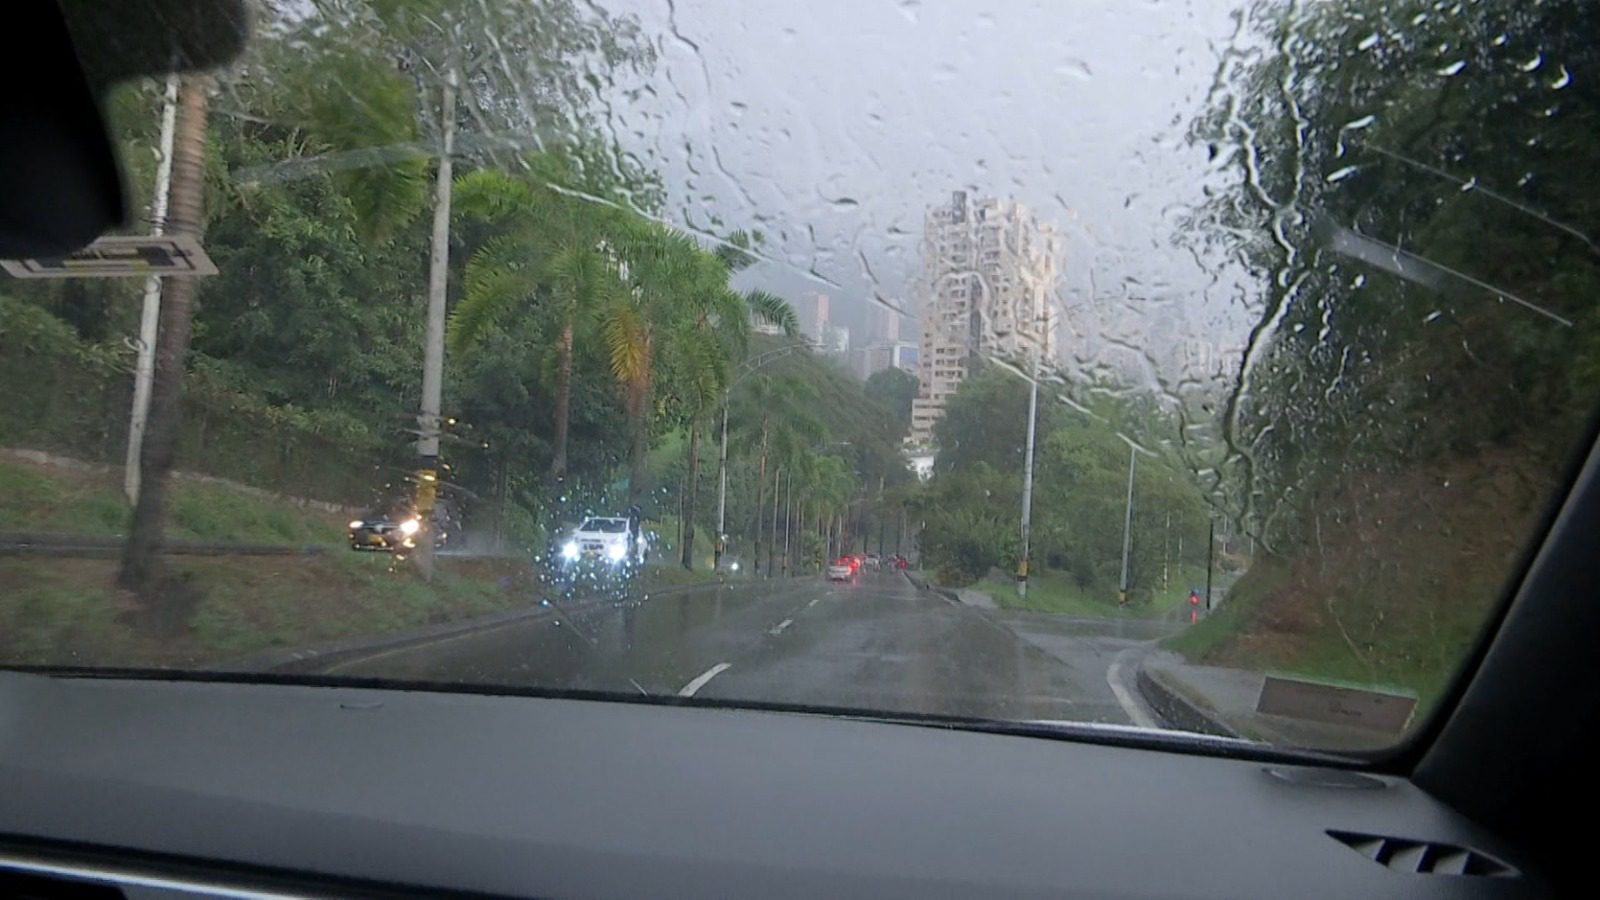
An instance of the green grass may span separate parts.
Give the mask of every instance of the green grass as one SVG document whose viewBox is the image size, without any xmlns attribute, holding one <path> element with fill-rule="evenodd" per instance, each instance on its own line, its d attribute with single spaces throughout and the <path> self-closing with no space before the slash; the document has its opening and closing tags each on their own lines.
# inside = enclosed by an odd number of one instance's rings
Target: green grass
<svg viewBox="0 0 1600 900">
<path fill-rule="evenodd" d="M 172 537 L 317 547 L 320 553 L 278 557 L 168 557 L 169 590 L 158 617 L 138 617 L 132 600 L 113 589 L 114 560 L 35 558 L 0 559 L 0 662 L 26 664 L 189 666 L 223 661 L 265 650 L 358 635 L 374 635 L 526 605 L 534 597 L 532 568 L 518 560 L 439 558 L 434 580 L 424 583 L 415 572 L 388 554 L 353 553 L 344 546 L 343 517 L 218 484 L 177 478 L 169 505 L 168 533 Z M 115 536 L 125 528 L 128 514 L 117 482 L 106 474 L 0 460 L 0 529 Z"/>
<path fill-rule="evenodd" d="M 168 511 L 168 534 L 173 538 L 266 543 L 340 545 L 345 537 L 340 516 L 299 507 L 287 501 L 239 491 L 227 486 L 178 476 L 173 480 Z M 118 536 L 125 532 L 130 512 L 118 479 L 106 473 L 68 470 L 10 461 L 0 461 L 0 530 L 60 532 L 83 535 Z"/>
<path fill-rule="evenodd" d="M 364 554 L 336 550 L 309 556 L 217 558 L 176 558 L 168 561 L 173 585 L 167 601 L 171 627 L 153 627 L 130 618 L 133 602 L 110 587 L 116 564 L 109 560 L 67 559 L 0 559 L 0 661 L 13 664 L 55 664 L 108 666 L 193 666 L 226 661 L 272 649 L 307 645 L 344 637 L 377 635 L 529 605 L 533 595 L 530 570 L 515 561 L 440 559 L 434 580 L 426 583 L 386 554 Z"/>
<path fill-rule="evenodd" d="M 1057 572 L 1039 572 L 1030 577 L 1026 599 L 1019 598 L 1014 584 L 985 581 L 977 582 L 971 588 L 987 593 L 1003 608 L 1046 612 L 1075 617 L 1143 619 L 1176 618 L 1186 615 L 1187 588 L 1177 586 L 1204 582 L 1204 572 L 1192 573 L 1174 578 L 1171 583 L 1174 587 L 1158 599 L 1131 600 L 1125 607 L 1118 604 L 1115 590 L 1092 591 L 1079 585 L 1068 574 Z"/>
<path fill-rule="evenodd" d="M 1264 557 L 1233 585 L 1222 607 L 1196 624 L 1164 642 L 1163 646 L 1180 653 L 1192 660 L 1204 660 L 1246 628 L 1254 619 L 1256 609 L 1262 598 L 1280 588 L 1287 581 L 1288 573 L 1286 566 Z"/>
<path fill-rule="evenodd" d="M 1273 672 L 1320 681 L 1414 694 L 1419 698 L 1419 717 L 1427 715 L 1448 685 L 1460 658 L 1453 648 L 1467 646 L 1481 623 L 1481 611 L 1468 606 L 1457 608 L 1442 607 L 1447 615 L 1434 614 L 1427 629 L 1409 617 L 1392 617 L 1363 648 L 1364 657 L 1334 628 L 1325 626 L 1283 633 L 1268 615 L 1268 600 L 1274 608 L 1284 606 L 1286 592 L 1294 591 L 1289 563 L 1263 557 L 1237 582 L 1226 604 L 1211 616 L 1163 642 L 1163 646 L 1196 662 L 1264 672 Z M 1441 641 L 1441 629 L 1450 635 Z"/>
</svg>

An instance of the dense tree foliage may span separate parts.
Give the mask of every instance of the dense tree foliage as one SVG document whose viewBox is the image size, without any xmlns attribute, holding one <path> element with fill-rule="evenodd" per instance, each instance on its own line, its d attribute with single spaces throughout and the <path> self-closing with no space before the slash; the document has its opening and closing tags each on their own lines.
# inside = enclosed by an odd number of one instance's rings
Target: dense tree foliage
<svg viewBox="0 0 1600 900">
<path fill-rule="evenodd" d="M 1383 470 L 1511 448 L 1553 471 L 1584 417 L 1600 367 L 1600 316 L 1590 299 L 1600 285 L 1594 132 L 1599 95 L 1590 77 L 1600 59 L 1600 11 L 1588 2 L 1485 0 L 1444 11 L 1431 3 L 1344 0 L 1317 5 L 1258 3 L 1237 53 L 1228 57 L 1208 113 L 1195 126 L 1223 169 L 1239 177 L 1200 214 L 1195 233 L 1239 254 L 1266 289 L 1240 380 L 1223 416 L 1241 501 L 1273 544 L 1309 538 L 1308 511 L 1327 504 L 1327 491 L 1349 469 Z"/>
<path fill-rule="evenodd" d="M 1203 565 L 1208 511 L 1195 479 L 1144 435 L 1171 430 L 1171 423 L 1157 410 L 1143 406 L 1137 398 L 1085 391 L 1085 400 L 1070 407 L 1057 401 L 1058 391 L 1042 391 L 1037 421 L 1031 557 L 1032 569 L 1068 572 L 1081 587 L 1113 596 L 1120 576 L 1130 457 L 1136 455 L 1129 582 L 1134 598 L 1147 598 L 1164 587 L 1174 589 L 1170 574 Z M 995 570 L 1014 571 L 1020 551 L 1020 517 L 1029 387 L 1026 381 L 1002 367 L 985 367 L 961 385 L 935 429 L 940 446 L 933 478 L 914 502 L 921 521 L 921 545 L 925 563 L 949 583 L 966 583 Z"/>
</svg>

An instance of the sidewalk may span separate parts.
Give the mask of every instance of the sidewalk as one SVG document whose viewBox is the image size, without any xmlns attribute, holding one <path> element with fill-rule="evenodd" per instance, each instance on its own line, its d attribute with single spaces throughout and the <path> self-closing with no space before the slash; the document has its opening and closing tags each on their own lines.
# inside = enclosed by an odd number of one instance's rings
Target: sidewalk
<svg viewBox="0 0 1600 900">
<path fill-rule="evenodd" d="M 1168 651 L 1154 650 L 1145 655 L 1138 664 L 1137 684 L 1144 700 L 1175 728 L 1268 743 L 1280 747 L 1299 747 L 1330 751 L 1370 751 L 1391 748 L 1400 736 L 1258 712 L 1257 707 L 1265 677 L 1263 673 L 1188 663 L 1181 655 Z"/>
</svg>

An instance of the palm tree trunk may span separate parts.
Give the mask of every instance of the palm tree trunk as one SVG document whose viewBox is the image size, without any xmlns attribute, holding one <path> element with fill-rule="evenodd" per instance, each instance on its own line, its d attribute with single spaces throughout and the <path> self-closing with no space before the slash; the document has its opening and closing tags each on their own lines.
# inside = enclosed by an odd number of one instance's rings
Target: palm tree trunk
<svg viewBox="0 0 1600 900">
<path fill-rule="evenodd" d="M 752 574 L 758 574 L 761 556 L 762 514 L 765 496 L 765 476 L 767 465 L 768 439 L 768 425 L 764 420 L 761 431 L 759 455 L 758 476 L 756 480 L 757 492 L 754 517 L 754 542 L 751 560 Z"/>
<path fill-rule="evenodd" d="M 642 384 L 637 387 L 632 403 L 634 420 L 634 429 L 629 494 L 630 505 L 637 504 L 642 495 L 649 439 L 650 380 L 647 373 Z"/>
<path fill-rule="evenodd" d="M 695 535 L 694 520 L 696 514 L 701 434 L 699 420 L 695 419 L 690 426 L 689 457 L 687 484 L 684 492 L 685 500 L 682 520 L 683 532 L 681 562 L 685 570 L 692 570 L 693 548 Z"/>
<path fill-rule="evenodd" d="M 159 320 L 151 398 L 140 457 L 140 489 L 131 520 L 117 581 L 118 586 L 133 592 L 147 609 L 163 594 L 159 589 L 160 561 L 157 554 L 163 539 L 166 495 L 181 423 L 185 362 L 190 343 L 196 283 L 192 277 L 170 277 L 164 288 Z M 179 94 L 167 234 L 196 236 L 200 233 L 208 103 L 209 75 L 185 76 Z"/>
<path fill-rule="evenodd" d="M 565 473 L 567 466 L 567 450 L 569 427 L 572 378 L 572 359 L 574 339 L 572 320 L 563 323 L 558 352 L 557 388 L 555 402 L 554 443 L 551 470 L 552 479 L 560 479 Z"/>
</svg>

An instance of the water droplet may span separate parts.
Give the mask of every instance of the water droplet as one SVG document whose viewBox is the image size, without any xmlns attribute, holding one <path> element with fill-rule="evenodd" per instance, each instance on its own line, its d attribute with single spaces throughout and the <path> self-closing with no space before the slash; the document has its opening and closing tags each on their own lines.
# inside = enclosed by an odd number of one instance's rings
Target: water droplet
<svg viewBox="0 0 1600 900">
<path fill-rule="evenodd" d="M 1526 62 L 1521 64 L 1519 67 L 1523 72 L 1532 72 L 1538 69 L 1543 63 L 1543 58 L 1542 53 L 1536 53 L 1534 57 Z"/>
<path fill-rule="evenodd" d="M 1374 32 L 1362 39 L 1357 45 L 1357 49 L 1363 51 L 1369 50 L 1378 44 L 1380 39 L 1378 34 Z"/>
<path fill-rule="evenodd" d="M 1442 76 L 1448 77 L 1453 76 L 1459 73 L 1465 68 L 1467 64 L 1465 60 L 1459 60 L 1438 70 L 1437 73 Z"/>
<path fill-rule="evenodd" d="M 1083 81 L 1090 81 L 1093 77 L 1093 73 L 1087 62 L 1081 59 L 1073 58 L 1059 64 L 1054 68 L 1057 74 L 1070 76 Z"/>
<path fill-rule="evenodd" d="M 1359 171 L 1360 167 L 1351 165 L 1341 168 L 1327 175 L 1324 180 L 1328 183 L 1336 183 L 1343 180 Z"/>
<path fill-rule="evenodd" d="M 1571 84 L 1571 77 L 1564 65 L 1559 68 L 1559 76 L 1550 83 L 1550 88 L 1556 90 L 1560 90 L 1565 88 Z"/>
</svg>

